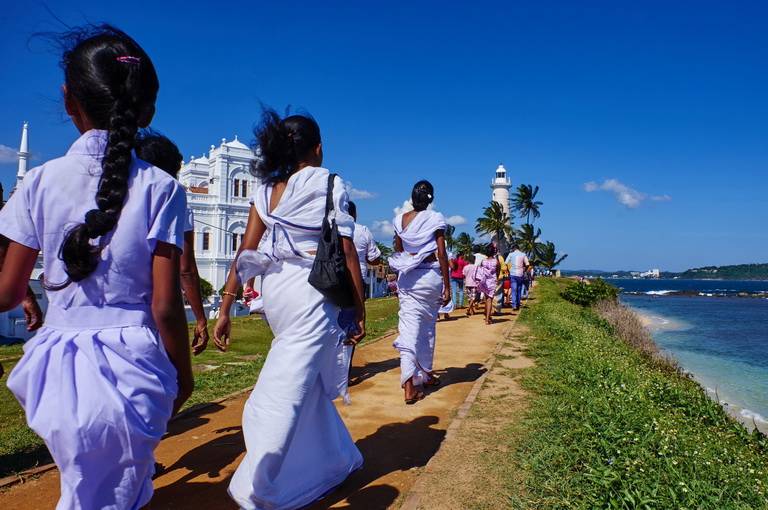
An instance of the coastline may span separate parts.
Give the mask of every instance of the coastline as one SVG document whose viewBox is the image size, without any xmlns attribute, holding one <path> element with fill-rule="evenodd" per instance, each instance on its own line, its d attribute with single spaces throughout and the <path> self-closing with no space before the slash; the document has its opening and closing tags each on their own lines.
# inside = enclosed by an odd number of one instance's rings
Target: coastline
<svg viewBox="0 0 768 510">
<path fill-rule="evenodd" d="M 717 389 L 715 384 L 708 382 L 706 376 L 680 368 L 681 372 L 697 383 L 708 397 L 719 404 L 730 416 L 747 428 L 750 432 L 756 428 L 764 434 L 768 434 L 768 418 L 753 410 L 734 404 L 732 399 Z M 653 334 L 662 331 L 667 331 L 689 329 L 691 326 L 681 321 L 652 314 L 633 307 L 625 303 L 621 304 L 633 313 L 653 338 Z M 672 358 L 676 360 L 674 353 L 660 347 L 654 338 L 653 340 L 659 350 Z"/>
</svg>

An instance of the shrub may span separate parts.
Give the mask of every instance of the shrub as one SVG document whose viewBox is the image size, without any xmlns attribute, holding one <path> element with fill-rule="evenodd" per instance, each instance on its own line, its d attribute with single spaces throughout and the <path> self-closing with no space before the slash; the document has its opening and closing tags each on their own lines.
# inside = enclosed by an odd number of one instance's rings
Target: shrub
<svg viewBox="0 0 768 510">
<path fill-rule="evenodd" d="M 214 291 L 212 284 L 206 280 L 200 277 L 200 286 L 201 298 L 204 300 L 208 299 L 212 295 Z"/>
<path fill-rule="evenodd" d="M 562 297 L 568 301 L 583 306 L 591 306 L 599 301 L 606 300 L 615 301 L 618 296 L 618 289 L 607 283 L 602 279 L 596 279 L 591 281 L 576 281 L 568 285 L 562 293 Z"/>
</svg>

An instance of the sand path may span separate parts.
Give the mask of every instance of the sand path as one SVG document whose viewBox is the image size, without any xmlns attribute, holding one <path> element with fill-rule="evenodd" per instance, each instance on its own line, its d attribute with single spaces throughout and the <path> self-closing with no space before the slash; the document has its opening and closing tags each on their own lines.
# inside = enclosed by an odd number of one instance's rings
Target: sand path
<svg viewBox="0 0 768 510">
<path fill-rule="evenodd" d="M 457 410 L 464 402 L 474 383 L 486 371 L 485 364 L 516 316 L 506 311 L 492 326 L 486 326 L 480 316 L 468 318 L 458 311 L 454 313 L 455 319 L 439 322 L 435 366 L 443 384 L 414 406 L 404 406 L 402 391 L 399 387 L 399 359 L 392 345 L 393 335 L 359 349 L 355 355 L 353 371 L 352 406 L 336 405 L 365 459 L 364 467 L 323 500 L 313 505 L 312 509 L 337 508 L 371 510 L 398 507 L 414 483 L 423 466 L 435 455 Z M 243 455 L 244 445 L 241 427 L 241 414 L 247 393 L 175 420 L 157 450 L 157 460 L 166 468 L 155 480 L 156 491 L 150 509 L 177 509 L 198 508 L 237 509 L 225 492 L 228 481 Z M 5 510 L 54 508 L 59 493 L 58 472 L 54 470 L 0 493 L 0 507 Z"/>
</svg>

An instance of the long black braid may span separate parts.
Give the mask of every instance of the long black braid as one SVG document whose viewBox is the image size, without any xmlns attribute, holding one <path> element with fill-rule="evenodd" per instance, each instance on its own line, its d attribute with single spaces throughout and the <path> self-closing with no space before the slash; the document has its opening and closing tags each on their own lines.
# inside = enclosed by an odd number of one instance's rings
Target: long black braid
<svg viewBox="0 0 768 510">
<path fill-rule="evenodd" d="M 71 94 L 96 129 L 108 130 L 108 138 L 101 164 L 102 170 L 96 195 L 97 208 L 87 211 L 83 222 L 68 231 L 60 250 L 60 254 L 70 281 L 81 281 L 94 272 L 99 262 L 102 242 L 97 245 L 91 241 L 110 233 L 116 226 L 127 195 L 130 166 L 138 128 L 147 125 L 153 114 L 159 83 L 153 64 L 142 48 L 126 34 L 111 26 L 103 25 L 86 31 L 82 30 L 67 35 L 75 42 L 72 48 L 64 52 L 63 61 L 67 94 Z M 56 288 L 67 286 L 68 282 Z"/>
</svg>

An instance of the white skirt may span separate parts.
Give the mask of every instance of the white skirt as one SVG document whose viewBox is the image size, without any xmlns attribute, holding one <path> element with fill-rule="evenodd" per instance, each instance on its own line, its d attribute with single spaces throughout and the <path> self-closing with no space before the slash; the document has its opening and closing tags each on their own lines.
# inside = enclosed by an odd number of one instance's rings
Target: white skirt
<svg viewBox="0 0 768 510">
<path fill-rule="evenodd" d="M 312 261 L 293 260 L 273 264 L 264 275 L 262 287 L 265 314 L 275 337 L 256 384 L 245 406 L 243 417 L 243 428 L 247 453 L 234 475 L 229 488 L 230 495 L 245 510 L 279 510 L 295 509 L 308 505 L 338 485 L 362 465 L 362 457 L 332 402 L 338 395 L 338 363 L 339 343 L 344 336 L 337 324 L 339 309 L 327 300 L 307 282 Z"/>
<path fill-rule="evenodd" d="M 435 345 L 436 323 L 441 305 L 443 284 L 438 263 L 421 264 L 422 265 L 399 277 L 398 282 L 399 311 L 398 336 L 393 345 L 400 352 L 401 364 L 401 386 L 413 376 L 413 384 L 420 385 L 427 381 L 432 371 Z"/>
</svg>

